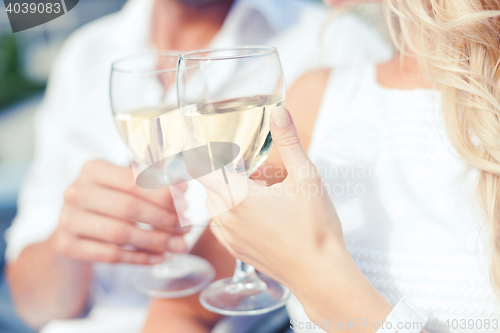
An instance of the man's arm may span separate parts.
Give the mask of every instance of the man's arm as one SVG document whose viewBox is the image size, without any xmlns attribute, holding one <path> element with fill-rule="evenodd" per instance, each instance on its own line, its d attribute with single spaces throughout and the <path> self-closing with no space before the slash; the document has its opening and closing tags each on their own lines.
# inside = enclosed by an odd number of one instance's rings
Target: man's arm
<svg viewBox="0 0 500 333">
<path fill-rule="evenodd" d="M 199 302 L 199 293 L 189 297 L 174 299 L 154 299 L 151 305 L 143 333 L 160 333 L 177 332 L 208 333 L 221 317 L 221 316 L 204 309 Z M 221 279 L 232 275 L 235 267 L 235 260 L 229 253 L 215 238 L 208 227 L 198 241 L 192 250 L 192 254 L 205 258 L 213 265 L 216 270 L 216 275 L 215 279 Z"/>
<path fill-rule="evenodd" d="M 89 286 L 91 275 L 91 264 L 81 263 L 66 259 L 56 254 L 53 244 L 53 236 L 45 242 L 31 245 L 24 249 L 15 263 L 8 263 L 7 268 L 7 275 L 16 309 L 22 319 L 30 326 L 34 328 L 40 327 L 52 318 L 72 318 L 78 316 L 84 309 L 87 303 L 89 292 Z"/>
<path fill-rule="evenodd" d="M 170 190 L 148 190 L 140 188 L 136 185 L 130 168 L 124 168 L 100 161 L 91 161 L 86 164 L 76 182 L 67 189 L 64 198 L 64 203 L 55 232 L 46 240 L 30 245 L 24 249 L 16 260 L 8 264 L 7 273 L 14 302 L 21 317 L 29 325 L 35 328 L 39 328 L 51 320 L 72 318 L 84 311 L 88 297 L 92 263 L 97 262 L 138 264 L 144 265 L 162 263 L 164 251 L 181 252 L 187 250 L 181 236 L 190 229 L 179 227 L 178 217 L 184 212 L 176 212 Z M 135 226 L 135 221 L 141 221 L 154 227 L 153 231 L 140 229 Z M 124 246 L 133 247 L 135 250 L 126 250 Z"/>
</svg>

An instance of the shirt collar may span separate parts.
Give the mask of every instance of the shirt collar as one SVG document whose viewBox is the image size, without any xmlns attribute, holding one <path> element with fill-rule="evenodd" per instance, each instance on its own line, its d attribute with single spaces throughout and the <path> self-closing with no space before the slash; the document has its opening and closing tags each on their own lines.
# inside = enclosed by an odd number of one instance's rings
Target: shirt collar
<svg viewBox="0 0 500 333">
<path fill-rule="evenodd" d="M 295 24 L 299 17 L 300 11 L 300 7 L 297 1 L 283 0 L 236 0 L 227 17 L 222 30 L 238 30 L 242 29 L 240 25 L 243 18 L 252 12 L 257 13 L 263 17 L 271 29 L 273 34 L 279 34 Z M 150 40 L 154 0 L 129 0 L 119 14 L 123 18 L 116 32 L 115 38 L 130 49 L 151 48 Z"/>
<path fill-rule="evenodd" d="M 275 34 L 280 33 L 292 26 L 298 19 L 299 15 L 299 7 L 292 3 L 288 3 L 282 0 L 236 0 L 236 1 L 231 12 L 239 11 L 241 15 L 253 9 L 263 16 L 267 22 L 269 26 L 273 29 Z"/>
<path fill-rule="evenodd" d="M 128 0 L 121 11 L 117 15 L 121 18 L 115 32 L 115 40 L 119 41 L 125 47 L 136 52 L 141 49 L 150 47 L 151 41 L 151 34 L 154 0 Z"/>
</svg>

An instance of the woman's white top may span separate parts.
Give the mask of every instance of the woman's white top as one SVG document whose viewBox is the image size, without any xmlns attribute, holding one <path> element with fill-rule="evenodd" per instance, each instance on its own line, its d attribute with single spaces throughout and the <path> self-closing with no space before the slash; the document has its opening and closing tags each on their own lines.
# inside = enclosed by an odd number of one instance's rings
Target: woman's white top
<svg viewBox="0 0 500 333">
<path fill-rule="evenodd" d="M 399 90 L 384 88 L 378 84 L 375 64 L 351 69 L 336 70 L 330 75 L 310 146 L 310 157 L 319 170 L 332 197 L 343 225 L 347 245 L 351 255 L 363 273 L 381 294 L 395 305 L 402 296 L 407 296 L 417 308 L 431 317 L 429 332 L 500 332 L 500 302 L 493 290 L 488 277 L 488 227 L 476 195 L 478 171 L 461 160 L 448 140 L 443 121 L 440 94 L 429 89 Z M 306 329 L 308 319 L 295 297 L 287 306 L 296 332 L 314 332 Z M 335 318 L 324 318 L 327 325 L 336 324 Z M 335 274 L 335 267 L 325 268 L 325 274 Z"/>
</svg>

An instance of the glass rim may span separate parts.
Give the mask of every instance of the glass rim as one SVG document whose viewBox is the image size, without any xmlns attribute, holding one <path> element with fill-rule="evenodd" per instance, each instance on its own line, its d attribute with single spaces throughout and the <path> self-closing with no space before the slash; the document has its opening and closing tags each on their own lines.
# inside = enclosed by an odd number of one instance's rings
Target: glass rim
<svg viewBox="0 0 500 333">
<path fill-rule="evenodd" d="M 225 48 L 203 49 L 186 52 L 179 55 L 179 61 L 206 61 L 227 60 L 231 60 L 244 58 L 259 57 L 277 53 L 276 47 L 268 46 L 264 46 L 256 45 L 258 46 L 249 45 L 247 46 L 231 47 Z M 228 51 L 249 50 L 253 49 L 258 52 L 248 54 L 234 55 L 218 56 L 220 57 L 195 56 L 196 54 L 207 53 L 212 53 Z"/>
<path fill-rule="evenodd" d="M 128 74 L 147 75 L 162 73 L 176 72 L 179 58 L 183 51 L 171 50 L 168 51 L 150 52 L 146 52 L 133 55 L 129 56 L 113 61 L 111 67 L 112 71 L 115 71 Z M 139 70 L 131 70 L 120 68 L 119 65 L 125 62 L 146 57 L 176 57 L 177 59 L 175 63 L 172 68 L 165 69 L 151 70 L 147 70 L 143 71 Z"/>
</svg>

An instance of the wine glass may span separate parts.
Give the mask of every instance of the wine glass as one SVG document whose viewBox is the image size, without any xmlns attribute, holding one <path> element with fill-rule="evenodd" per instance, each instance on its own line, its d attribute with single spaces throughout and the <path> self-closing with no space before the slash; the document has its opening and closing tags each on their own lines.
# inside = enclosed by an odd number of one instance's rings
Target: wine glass
<svg viewBox="0 0 500 333">
<path fill-rule="evenodd" d="M 164 189 L 172 185 L 170 175 L 182 159 L 182 148 L 187 136 L 178 109 L 177 94 L 175 81 L 179 52 L 174 51 L 136 55 L 112 63 L 110 86 L 110 93 L 112 112 L 119 134 L 129 149 L 131 164 L 137 184 L 141 187 L 157 189 Z M 132 284 L 140 291 L 152 297 L 172 298 L 183 297 L 196 293 L 213 280 L 215 273 L 214 269 L 208 261 L 196 256 L 185 254 L 166 254 L 164 263 L 152 266 L 144 266 L 135 270 L 132 276 Z M 137 222 L 136 227 L 152 230 L 152 226 Z"/>
<path fill-rule="evenodd" d="M 210 147 L 205 150 L 200 149 L 200 156 L 208 151 L 205 157 L 211 161 L 213 170 L 221 169 L 230 192 L 227 171 L 250 177 L 265 160 L 272 146 L 272 140 L 270 130 L 270 116 L 273 109 L 285 103 L 285 86 L 281 63 L 276 49 L 272 47 L 250 46 L 233 48 L 194 51 L 181 54 L 179 60 L 177 84 L 179 108 L 190 139 L 195 147 Z M 200 295 L 200 303 L 210 311 L 225 315 L 256 315 L 265 313 L 283 306 L 290 296 L 290 292 L 286 287 L 264 275 L 256 272 L 252 266 L 236 259 L 237 263 L 233 277 L 216 281 L 205 288 Z"/>
</svg>

